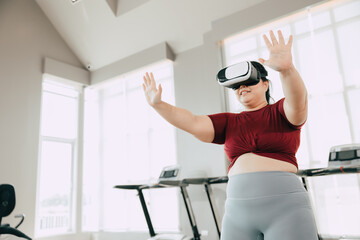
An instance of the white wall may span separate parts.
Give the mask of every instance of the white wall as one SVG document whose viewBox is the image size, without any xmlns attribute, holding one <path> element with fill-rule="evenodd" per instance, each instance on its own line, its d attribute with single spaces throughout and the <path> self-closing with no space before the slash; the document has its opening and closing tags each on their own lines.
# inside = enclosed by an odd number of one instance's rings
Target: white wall
<svg viewBox="0 0 360 240">
<path fill-rule="evenodd" d="M 26 220 L 19 229 L 33 237 L 34 229 L 38 152 L 41 88 L 44 57 L 49 57 L 81 68 L 81 63 L 58 34 L 35 2 L 30 0 L 0 0 L 0 6 L 0 125 L 0 183 L 9 183 L 14 185 L 17 199 L 17 204 L 13 214 L 3 220 L 3 223 L 17 224 L 18 220 L 13 217 L 16 213 L 26 213 Z"/>
</svg>

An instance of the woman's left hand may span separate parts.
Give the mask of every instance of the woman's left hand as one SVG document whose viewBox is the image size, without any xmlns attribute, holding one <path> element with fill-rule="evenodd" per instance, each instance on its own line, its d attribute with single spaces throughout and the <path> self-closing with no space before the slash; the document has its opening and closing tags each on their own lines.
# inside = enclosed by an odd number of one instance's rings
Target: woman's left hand
<svg viewBox="0 0 360 240">
<path fill-rule="evenodd" d="M 281 32 L 282 31 L 278 30 L 278 36 L 279 42 L 276 38 L 272 30 L 270 33 L 271 42 L 264 33 L 263 37 L 265 42 L 270 52 L 270 55 L 268 60 L 262 59 L 264 58 L 259 58 L 259 61 L 263 64 L 275 70 L 280 72 L 285 71 L 289 69 L 293 66 L 291 53 L 292 41 L 293 39 L 291 34 L 289 38 L 287 45 Z"/>
</svg>

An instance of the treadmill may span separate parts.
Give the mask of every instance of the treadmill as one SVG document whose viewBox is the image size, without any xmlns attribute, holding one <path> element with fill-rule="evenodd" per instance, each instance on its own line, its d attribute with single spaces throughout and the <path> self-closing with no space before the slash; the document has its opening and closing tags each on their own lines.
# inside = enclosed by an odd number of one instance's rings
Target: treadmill
<svg viewBox="0 0 360 240">
<path fill-rule="evenodd" d="M 200 240 L 200 236 L 198 233 L 194 215 L 191 206 L 189 198 L 185 187 L 180 184 L 174 184 L 179 183 L 178 179 L 180 170 L 178 165 L 174 166 L 164 167 L 157 182 L 155 183 L 117 185 L 113 187 L 118 189 L 133 190 L 137 190 L 139 198 L 146 221 L 148 227 L 150 238 L 147 240 Z M 180 233 L 162 233 L 160 234 L 155 232 L 148 209 L 146 205 L 145 196 L 144 198 L 143 190 L 149 189 L 164 188 L 167 187 L 180 187 L 184 202 L 188 215 L 190 222 L 194 235 L 194 237 L 188 237 Z M 168 185 L 162 183 L 168 181 L 172 181 L 173 184 Z"/>
</svg>

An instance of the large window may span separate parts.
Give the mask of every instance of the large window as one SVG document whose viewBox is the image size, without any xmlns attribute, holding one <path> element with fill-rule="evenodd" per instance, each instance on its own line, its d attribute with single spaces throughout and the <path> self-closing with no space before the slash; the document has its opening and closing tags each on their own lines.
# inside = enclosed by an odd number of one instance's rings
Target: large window
<svg viewBox="0 0 360 240">
<path fill-rule="evenodd" d="M 175 141 L 175 129 L 163 119 L 147 104 L 142 87 L 143 75 L 146 71 L 154 73 L 157 83 L 161 83 L 163 90 L 162 100 L 174 104 L 173 74 L 172 63 L 167 61 L 132 73 L 117 77 L 85 91 L 85 114 L 84 161 L 84 182 L 83 189 L 84 193 L 83 210 L 83 230 L 130 231 L 147 231 L 147 226 L 136 191 L 130 191 L 114 189 L 115 185 L 135 183 L 145 183 L 153 181 L 158 178 L 163 167 L 176 164 Z M 177 189 L 173 189 L 165 189 L 145 190 L 144 193 L 155 229 L 159 231 L 177 231 L 179 226 Z"/>
<path fill-rule="evenodd" d="M 35 235 L 38 237 L 69 233 L 75 232 L 75 219 L 76 175 L 75 171 L 77 161 L 78 133 L 79 100 L 81 92 L 81 88 L 77 88 L 55 82 L 45 80 L 43 83 L 42 98 L 41 130 L 40 137 L 39 166 L 39 172 L 36 215 L 36 226 Z"/>
<path fill-rule="evenodd" d="M 360 37 L 360 0 L 351 1 L 331 1 L 319 6 L 312 7 L 293 15 L 250 30 L 224 40 L 223 53 L 226 67 L 239 61 L 252 60 L 257 61 L 259 57 L 268 58 L 268 51 L 262 37 L 263 33 L 267 34 L 270 29 L 275 30 L 280 29 L 287 38 L 291 33 L 294 37 L 293 48 L 293 60 L 305 83 L 309 94 L 309 113 L 307 122 L 302 131 L 301 144 L 297 156 L 300 169 L 323 167 L 327 166 L 330 147 L 337 145 L 360 142 L 360 108 L 356 105 L 360 100 L 360 82 L 358 72 L 360 49 L 359 41 Z M 345 235 L 349 236 L 360 235 L 360 221 L 357 217 L 360 213 L 359 178 L 357 174 L 342 176 L 329 176 L 310 178 L 311 194 L 316 212 L 320 232 L 324 235 L 338 236 Z M 277 72 L 267 68 L 271 82 L 271 94 L 275 102 L 283 97 L 280 79 Z M 242 110 L 233 92 L 227 90 L 227 111 L 238 112 Z"/>
</svg>

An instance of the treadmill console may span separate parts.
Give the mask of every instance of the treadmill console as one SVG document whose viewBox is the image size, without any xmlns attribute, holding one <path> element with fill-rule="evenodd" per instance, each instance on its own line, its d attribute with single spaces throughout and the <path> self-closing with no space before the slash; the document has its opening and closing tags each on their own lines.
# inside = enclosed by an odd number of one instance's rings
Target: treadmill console
<svg viewBox="0 0 360 240">
<path fill-rule="evenodd" d="M 160 175 L 159 180 L 159 181 L 166 180 L 177 180 L 179 177 L 180 167 L 177 165 L 173 165 L 175 166 L 170 166 L 164 167 Z"/>
<path fill-rule="evenodd" d="M 328 165 L 329 167 L 336 166 L 345 166 L 360 165 L 360 144 L 348 144 L 344 145 L 341 145 L 335 146 L 330 149 Z"/>
</svg>

